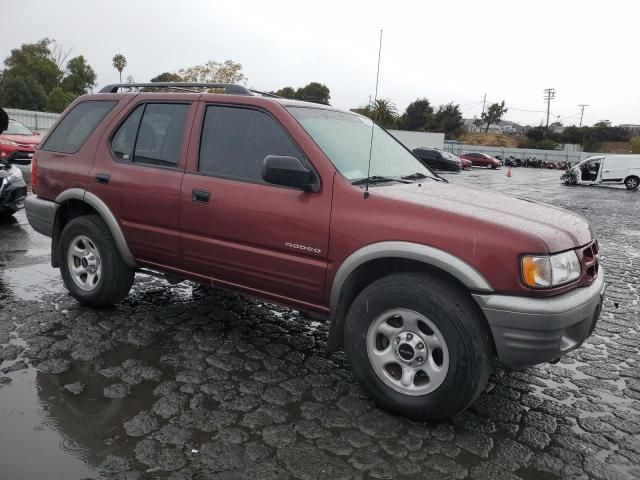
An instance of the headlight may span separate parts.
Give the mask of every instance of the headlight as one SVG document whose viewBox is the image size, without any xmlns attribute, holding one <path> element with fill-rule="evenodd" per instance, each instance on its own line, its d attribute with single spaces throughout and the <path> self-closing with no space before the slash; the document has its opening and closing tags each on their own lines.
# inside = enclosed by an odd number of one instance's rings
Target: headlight
<svg viewBox="0 0 640 480">
<path fill-rule="evenodd" d="M 547 288 L 559 286 L 575 280 L 579 278 L 581 273 L 581 267 L 580 262 L 575 251 L 571 250 L 563 253 L 549 256 L 540 256 L 528 255 L 523 257 L 521 262 L 522 278 L 525 285 L 534 288 Z"/>
<path fill-rule="evenodd" d="M 0 144 L 5 145 L 17 147 L 19 146 L 18 143 L 8 140 L 4 140 L 0 139 Z"/>
</svg>

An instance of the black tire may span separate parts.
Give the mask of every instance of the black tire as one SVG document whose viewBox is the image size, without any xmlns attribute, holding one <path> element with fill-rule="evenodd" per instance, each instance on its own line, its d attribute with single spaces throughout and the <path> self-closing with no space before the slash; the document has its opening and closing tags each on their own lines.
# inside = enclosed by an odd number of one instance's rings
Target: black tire
<svg viewBox="0 0 640 480">
<path fill-rule="evenodd" d="M 624 183 L 626 188 L 630 190 L 634 190 L 637 189 L 640 184 L 640 180 L 638 177 L 634 176 L 630 176 L 625 179 Z"/>
<path fill-rule="evenodd" d="M 5 208 L 0 210 L 0 221 L 6 222 L 7 221 L 16 213 L 16 210 L 10 209 Z"/>
<path fill-rule="evenodd" d="M 374 282 L 363 290 L 353 302 L 346 319 L 344 345 L 354 375 L 379 406 L 392 412 L 418 420 L 436 420 L 450 418 L 464 411 L 476 398 L 485 386 L 493 367 L 493 345 L 487 324 L 476 304 L 468 293 L 448 279 L 416 273 L 396 273 Z M 443 382 L 437 389 L 425 395 L 413 396 L 399 392 L 385 384 L 377 374 L 369 361 L 367 346 L 367 332 L 372 322 L 383 313 L 394 308 L 400 308 L 415 311 L 429 318 L 443 334 L 449 353 L 449 368 Z"/>
<path fill-rule="evenodd" d="M 86 215 L 72 219 L 64 228 L 60 236 L 59 247 L 60 268 L 63 280 L 71 295 L 81 304 L 96 308 L 112 306 L 127 296 L 132 286 L 135 274 L 134 270 L 126 266 L 119 253 L 109 229 L 99 215 Z M 101 269 L 101 275 L 93 290 L 87 291 L 80 288 L 73 279 L 69 267 L 67 256 L 71 243 L 77 236 L 86 236 L 95 246 L 99 254 Z"/>
</svg>

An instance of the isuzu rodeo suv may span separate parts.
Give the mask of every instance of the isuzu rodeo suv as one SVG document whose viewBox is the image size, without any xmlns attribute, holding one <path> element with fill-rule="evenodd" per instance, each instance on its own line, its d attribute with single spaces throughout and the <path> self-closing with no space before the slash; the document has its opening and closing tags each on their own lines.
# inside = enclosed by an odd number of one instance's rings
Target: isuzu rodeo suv
<svg viewBox="0 0 640 480">
<path fill-rule="evenodd" d="M 68 108 L 43 141 L 32 162 L 33 194 L 26 199 L 27 218 L 35 230 L 52 238 L 51 257 L 71 295 L 83 304 L 95 307 L 111 306 L 129 294 L 137 270 L 233 290 L 289 306 L 330 322 L 329 349 L 345 349 L 354 375 L 381 407 L 413 418 L 434 420 L 453 416 L 469 406 L 486 384 L 495 359 L 508 368 L 521 368 L 554 360 L 581 345 L 592 332 L 599 316 L 605 284 L 597 241 L 587 221 L 572 212 L 528 200 L 515 199 L 451 184 L 433 173 L 392 136 L 363 116 L 328 106 L 276 98 L 237 85 L 160 83 L 132 85 L 146 91 L 117 93 L 128 84 L 107 86 L 99 93 L 81 97 Z"/>
</svg>

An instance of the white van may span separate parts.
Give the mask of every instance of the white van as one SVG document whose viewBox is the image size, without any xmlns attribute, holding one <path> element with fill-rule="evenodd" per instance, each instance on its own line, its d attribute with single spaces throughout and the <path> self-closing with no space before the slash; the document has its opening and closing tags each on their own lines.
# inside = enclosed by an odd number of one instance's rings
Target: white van
<svg viewBox="0 0 640 480">
<path fill-rule="evenodd" d="M 561 178 L 564 183 L 568 185 L 573 184 L 585 185 L 606 184 L 624 184 L 626 188 L 632 190 L 637 189 L 640 184 L 640 155 L 606 155 L 602 156 L 596 156 L 585 159 L 566 171 Z"/>
</svg>

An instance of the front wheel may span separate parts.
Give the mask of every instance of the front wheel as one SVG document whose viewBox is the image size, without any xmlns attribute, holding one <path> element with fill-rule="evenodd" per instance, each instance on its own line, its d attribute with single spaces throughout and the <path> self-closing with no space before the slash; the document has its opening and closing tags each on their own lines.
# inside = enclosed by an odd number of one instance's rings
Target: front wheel
<svg viewBox="0 0 640 480">
<path fill-rule="evenodd" d="M 626 178 L 624 183 L 626 188 L 630 190 L 633 190 L 638 188 L 640 184 L 640 179 L 634 176 L 630 176 Z"/>
<path fill-rule="evenodd" d="M 352 304 L 345 323 L 345 349 L 355 377 L 382 408 L 419 420 L 435 420 L 452 417 L 464 411 L 483 389 L 491 372 L 493 351 L 489 330 L 483 317 L 470 296 L 457 285 L 443 278 L 415 273 L 400 273 L 388 276 L 376 281 L 363 290 Z"/>
<path fill-rule="evenodd" d="M 130 290 L 134 279 L 134 271 L 125 265 L 117 249 L 110 232 L 102 219 L 96 215 L 88 215 L 75 218 L 67 224 L 61 234 L 59 255 L 62 278 L 71 295 L 82 304 L 97 308 L 111 306 L 126 297 Z"/>
</svg>

